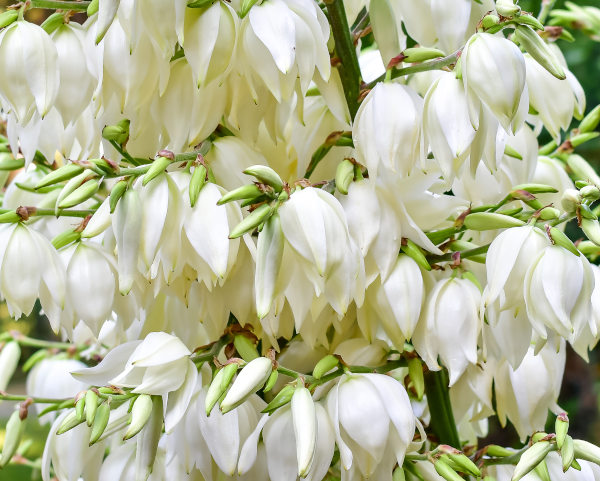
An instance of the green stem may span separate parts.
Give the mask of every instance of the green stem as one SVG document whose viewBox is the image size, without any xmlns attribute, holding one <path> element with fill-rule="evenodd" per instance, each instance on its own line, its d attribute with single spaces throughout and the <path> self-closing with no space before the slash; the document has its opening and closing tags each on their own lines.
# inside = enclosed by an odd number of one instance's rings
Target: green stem
<svg viewBox="0 0 600 481">
<path fill-rule="evenodd" d="M 490 246 L 490 244 L 489 244 L 460 252 L 461 256 L 461 259 L 464 259 L 487 253 Z M 440 256 L 433 256 L 427 258 L 430 263 L 436 263 L 448 261 L 452 261 L 452 253 L 448 253 Z"/>
<path fill-rule="evenodd" d="M 556 2 L 556 0 L 542 0 L 542 4 L 540 12 L 538 16 L 538 20 L 543 24 L 546 20 L 550 12 L 553 8 Z"/>
<path fill-rule="evenodd" d="M 71 217 L 84 218 L 88 216 L 94 214 L 95 210 L 58 210 L 58 217 Z M 56 214 L 54 209 L 47 209 L 33 208 L 36 210 L 30 214 L 30 217 L 37 216 L 55 216 Z"/>
<path fill-rule="evenodd" d="M 71 398 L 56 399 L 58 398 L 52 398 L 34 397 L 26 395 L 13 395 L 4 393 L 6 394 L 0 394 L 0 400 L 13 401 L 25 401 L 31 399 L 34 403 L 47 404 L 59 404 L 65 402 Z"/>
<path fill-rule="evenodd" d="M 119 145 L 116 141 L 110 140 L 110 143 L 121 155 L 123 157 L 130 163 L 137 166 L 138 164 L 135 160 L 123 147 Z"/>
<path fill-rule="evenodd" d="M 89 1 L 79 1 L 57 0 L 31 0 L 30 3 L 32 8 L 57 9 L 64 10 L 81 11 L 85 11 L 91 2 Z"/>
<path fill-rule="evenodd" d="M 342 0 L 326 0 L 327 11 L 329 20 L 332 30 L 335 43 L 335 50 L 341 62 L 338 68 L 346 99 L 351 116 L 353 119 L 358 109 L 358 101 L 360 85 L 360 70 L 353 40 L 348 24 Z"/>
<path fill-rule="evenodd" d="M 431 417 L 430 426 L 441 444 L 447 444 L 460 450 L 460 442 L 453 414 L 449 395 L 447 370 L 443 369 L 439 371 L 427 371 L 424 376 L 425 380 L 425 391 Z"/>
<path fill-rule="evenodd" d="M 396 78 L 403 76 L 426 71 L 442 69 L 456 63 L 463 49 L 461 49 L 445 57 L 440 58 L 425 62 L 419 64 L 401 68 L 396 68 L 392 70 L 391 77 Z M 366 85 L 369 88 L 373 88 L 377 83 L 385 80 L 386 74 L 383 75 Z"/>
<path fill-rule="evenodd" d="M 500 457 L 487 459 L 483 458 L 484 465 L 490 466 L 491 465 L 516 465 L 519 461 L 522 455 L 530 446 L 526 445 L 521 449 L 510 456 L 504 457 Z M 553 450 L 557 450 L 555 445 Z"/>
</svg>

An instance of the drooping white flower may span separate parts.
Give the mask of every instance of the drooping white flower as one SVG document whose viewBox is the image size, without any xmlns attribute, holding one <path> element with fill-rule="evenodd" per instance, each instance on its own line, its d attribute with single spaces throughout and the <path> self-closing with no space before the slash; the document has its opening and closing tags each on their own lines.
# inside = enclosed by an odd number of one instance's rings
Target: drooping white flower
<svg viewBox="0 0 600 481">
<path fill-rule="evenodd" d="M 36 111 L 41 118 L 46 115 L 54 103 L 58 92 L 59 84 L 58 56 L 56 47 L 45 30 L 36 24 L 25 21 L 19 21 L 4 29 L 0 37 L 0 69 L 5 73 L 0 80 L 0 97 L 5 109 L 13 111 L 20 123 L 26 123 Z"/>
<path fill-rule="evenodd" d="M 548 328 L 566 339 L 572 340 L 576 336 L 588 325 L 595 330 L 595 324 L 591 316 L 591 297 L 594 287 L 594 275 L 589 262 L 583 255 L 577 256 L 559 246 L 548 246 L 541 251 L 530 266 L 524 279 L 523 290 L 529 319 L 533 327 L 542 338 L 546 340 Z"/>
<path fill-rule="evenodd" d="M 515 427 L 522 441 L 535 431 L 543 429 L 547 416 L 548 409 L 557 410 L 556 403 L 560 390 L 566 357 L 564 341 L 560 341 L 559 351 L 553 346 L 547 345 L 536 355 L 531 347 L 518 369 L 513 369 L 506 360 L 499 363 L 494 377 L 497 413 L 501 424 L 505 426 L 507 417 Z"/>
<path fill-rule="evenodd" d="M 466 45 L 461 58 L 463 80 L 470 105 L 470 111 L 471 121 L 475 128 L 479 128 L 479 101 L 483 102 L 491 111 L 506 131 L 515 133 L 521 126 L 528 111 L 528 97 L 526 81 L 526 67 L 523 55 L 516 45 L 503 37 L 486 33 L 477 33 L 470 38 Z"/>
<path fill-rule="evenodd" d="M 408 396 L 402 384 L 391 377 L 377 374 L 343 375 L 327 397 L 327 408 L 334 430 L 342 466 L 347 471 L 354 467 L 365 477 L 370 477 L 384 460 L 385 448 L 390 445 L 393 450 L 392 456 L 401 466 L 408 446 L 412 440 L 415 428 L 415 419 Z"/>
<path fill-rule="evenodd" d="M 370 0 L 369 5 L 369 13 L 375 39 L 385 65 L 388 65 L 391 59 L 399 55 L 406 47 L 406 36 L 402 29 L 402 20 L 398 2 L 387 0 Z"/>
<path fill-rule="evenodd" d="M 421 131 L 420 127 L 423 108 L 423 100 L 409 87 L 396 83 L 378 83 L 363 101 L 356 115 L 353 131 L 353 138 L 360 162 L 367 166 L 371 178 L 376 178 L 389 170 L 405 176 L 410 173 L 418 159 L 421 152 Z"/>
<path fill-rule="evenodd" d="M 413 338 L 413 342 L 416 350 L 431 370 L 440 370 L 437 360 L 439 356 L 448 369 L 451 387 L 469 365 L 477 362 L 477 342 L 481 327 L 481 323 L 478 312 L 481 296 L 479 289 L 469 280 L 452 278 L 438 281 L 429 294 L 423 315 L 417 326 Z"/>
</svg>

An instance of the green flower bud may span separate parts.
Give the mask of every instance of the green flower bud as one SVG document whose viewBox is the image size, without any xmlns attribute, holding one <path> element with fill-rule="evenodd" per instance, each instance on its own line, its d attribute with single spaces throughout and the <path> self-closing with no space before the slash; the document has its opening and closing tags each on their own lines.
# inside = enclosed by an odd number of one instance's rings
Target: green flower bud
<svg viewBox="0 0 600 481">
<path fill-rule="evenodd" d="M 234 337 L 234 346 L 240 356 L 244 361 L 249 362 L 259 357 L 259 355 L 256 349 L 256 345 L 254 341 L 247 336 L 239 334 Z"/>
<path fill-rule="evenodd" d="M 573 440 L 574 456 L 577 459 L 581 459 L 592 462 L 596 464 L 600 465 L 600 447 L 586 441 L 582 440 Z"/>
<path fill-rule="evenodd" d="M 278 379 L 278 372 L 277 370 L 273 370 L 268 378 L 264 388 L 263 387 L 263 392 L 269 392 L 275 385 Z"/>
<path fill-rule="evenodd" d="M 21 419 L 19 410 L 15 410 L 11 415 L 7 423 L 6 428 L 2 453 L 0 460 L 0 467 L 3 467 L 10 462 L 18 447 L 22 436 L 24 425 L 23 419 Z"/>
<path fill-rule="evenodd" d="M 132 405 L 131 414 L 131 419 L 130 424 L 123 438 L 124 441 L 138 434 L 146 424 L 150 418 L 152 411 L 153 404 L 151 395 L 141 394 L 135 400 Z"/>
<path fill-rule="evenodd" d="M 96 443 L 104 432 L 108 423 L 110 414 L 110 406 L 108 401 L 105 401 L 98 406 L 91 429 L 90 439 L 89 444 L 90 446 Z"/>
<path fill-rule="evenodd" d="M 431 267 L 424 254 L 420 247 L 418 247 L 415 243 L 408 239 L 406 239 L 405 242 L 403 240 L 401 247 L 402 252 L 410 257 L 422 268 L 430 272 Z"/>
<path fill-rule="evenodd" d="M 76 410 L 72 410 L 65 418 L 59 427 L 56 433 L 60 435 L 66 432 L 84 422 L 84 419 L 80 419 L 78 418 Z"/>
<path fill-rule="evenodd" d="M 600 186 L 600 177 L 596 173 L 593 167 L 582 157 L 576 154 L 568 155 L 567 162 L 568 166 L 572 172 L 575 179 L 578 180 L 591 181 L 594 185 Z"/>
<path fill-rule="evenodd" d="M 316 379 L 320 379 L 327 373 L 339 365 L 339 358 L 333 355 L 327 355 L 321 359 L 316 365 L 313 371 L 313 377 Z"/>
<path fill-rule="evenodd" d="M 569 141 L 573 147 L 577 147 L 585 143 L 595 139 L 600 136 L 600 132 L 588 132 L 584 133 L 581 133 L 570 138 Z"/>
<path fill-rule="evenodd" d="M 81 392 L 76 398 L 75 409 L 76 415 L 79 420 L 84 420 L 85 418 L 85 396 L 86 392 Z"/>
<path fill-rule="evenodd" d="M 404 56 L 404 62 L 415 63 L 430 60 L 437 58 L 444 57 L 446 53 L 438 49 L 433 48 L 421 47 L 417 47 L 415 48 L 406 48 L 402 53 Z"/>
<path fill-rule="evenodd" d="M 84 172 L 83 167 L 73 163 L 69 163 L 46 175 L 36 184 L 35 188 L 38 189 L 61 182 L 67 180 L 71 179 L 76 176 Z"/>
<path fill-rule="evenodd" d="M 561 200 L 561 204 L 564 210 L 569 213 L 574 213 L 579 207 L 581 205 L 582 199 L 580 192 L 574 189 L 565 189 L 562 196 Z"/>
<path fill-rule="evenodd" d="M 95 391 L 91 390 L 86 391 L 85 400 L 85 418 L 88 426 L 92 426 L 97 411 L 98 403 L 99 398 Z"/>
<path fill-rule="evenodd" d="M 543 460 L 535 467 L 533 471 L 534 471 L 541 481 L 551 481 L 546 461 L 544 460 Z"/>
<path fill-rule="evenodd" d="M 218 205 L 222 205 L 232 201 L 249 199 L 247 200 L 253 201 L 259 197 L 265 194 L 257 185 L 253 184 L 249 184 L 240 187 L 229 192 L 224 195 L 217 203 Z"/>
<path fill-rule="evenodd" d="M 59 249 L 81 239 L 81 232 L 79 232 L 75 229 L 70 229 L 65 231 L 64 231 L 56 236 L 51 242 L 55 249 Z"/>
<path fill-rule="evenodd" d="M 576 247 L 573 243 L 562 231 L 555 227 L 550 227 L 549 233 L 552 243 L 556 245 L 560 246 L 566 249 L 574 255 L 579 256 L 580 254 Z"/>
<path fill-rule="evenodd" d="M 196 0 L 188 3 L 187 6 L 189 8 L 204 8 L 209 6 L 213 4 L 216 0 Z"/>
<path fill-rule="evenodd" d="M 595 220 L 598 218 L 596 214 L 592 211 L 589 205 L 583 204 L 582 203 L 579 207 L 579 212 L 582 218 L 591 219 L 591 220 Z"/>
<path fill-rule="evenodd" d="M 24 219 L 15 211 L 9 211 L 1 214 L 0 215 L 0 223 L 15 223 L 20 222 Z"/>
<path fill-rule="evenodd" d="M 477 231 L 493 230 L 498 229 L 522 226 L 526 224 L 522 221 L 509 216 L 497 213 L 473 213 L 466 216 L 464 220 L 464 225 L 469 229 Z"/>
<path fill-rule="evenodd" d="M 484 16 L 481 23 L 482 27 L 486 30 L 491 28 L 500 23 L 500 19 L 497 15 L 491 14 L 487 14 L 489 15 Z"/>
<path fill-rule="evenodd" d="M 523 160 L 523 158 L 521 154 L 509 145 L 506 145 L 504 150 L 504 154 L 514 158 L 516 158 L 519 160 Z"/>
<path fill-rule="evenodd" d="M 27 372 L 36 364 L 42 360 L 49 356 L 49 352 L 45 349 L 40 349 L 31 355 L 25 362 L 22 367 L 22 372 Z"/>
<path fill-rule="evenodd" d="M 551 207 L 546 207 L 540 211 L 540 216 L 538 217 L 542 220 L 551 220 L 556 219 L 560 216 L 560 212 L 558 209 Z"/>
<path fill-rule="evenodd" d="M 230 239 L 234 239 L 240 237 L 246 233 L 252 231 L 269 218 L 272 212 L 271 206 L 268 204 L 263 204 L 258 207 L 238 224 L 231 232 L 229 236 Z"/>
<path fill-rule="evenodd" d="M 515 468 L 512 479 L 511 481 L 517 481 L 534 469 L 547 455 L 550 452 L 554 449 L 554 445 L 553 445 L 547 441 L 539 441 L 526 450 L 521 457 Z"/>
<path fill-rule="evenodd" d="M 336 187 L 341 194 L 347 195 L 349 186 L 354 180 L 354 163 L 348 159 L 344 159 L 343 161 L 339 163 L 336 170 L 336 174 L 335 179 Z"/>
<path fill-rule="evenodd" d="M 392 481 L 406 481 L 406 477 L 403 469 L 400 465 L 394 469 L 392 476 Z"/>
<path fill-rule="evenodd" d="M 96 194 L 102 181 L 95 179 L 90 179 L 80 186 L 78 187 L 71 193 L 62 199 L 58 204 L 58 209 L 64 209 L 76 206 L 87 200 Z"/>
<path fill-rule="evenodd" d="M 87 13 L 87 16 L 91 16 L 94 14 L 98 12 L 99 6 L 99 0 L 92 0 L 90 4 L 88 5 L 86 13 Z"/>
<path fill-rule="evenodd" d="M 489 445 L 486 450 L 486 454 L 493 457 L 507 457 L 512 455 L 516 453 L 515 452 L 501 446 L 497 445 Z"/>
<path fill-rule="evenodd" d="M 588 239 L 596 245 L 600 246 L 600 225 L 597 219 L 589 219 L 582 217 L 581 222 L 581 228 Z"/>
<path fill-rule="evenodd" d="M 600 105 L 598 105 L 588 113 L 581 121 L 578 129 L 580 133 L 586 133 L 594 131 L 600 122 Z"/>
<path fill-rule="evenodd" d="M 154 160 L 146 174 L 144 176 L 142 182 L 143 187 L 149 183 L 149 182 L 165 172 L 165 170 L 171 163 L 171 159 L 165 157 L 159 156 Z"/>
<path fill-rule="evenodd" d="M 527 25 L 531 27 L 536 30 L 544 30 L 544 26 L 535 16 L 531 15 L 517 15 L 512 18 L 512 21 L 520 24 Z"/>
<path fill-rule="evenodd" d="M 194 207 L 196 203 L 200 193 L 206 182 L 207 178 L 207 170 L 204 165 L 200 164 L 195 167 L 190 180 L 189 187 L 189 193 L 190 203 L 191 207 Z"/>
<path fill-rule="evenodd" d="M 529 26 L 523 25 L 517 25 L 515 32 L 515 38 L 520 45 L 542 66 L 550 73 L 557 78 L 562 80 L 566 78 L 565 73 L 558 59 L 541 37 L 533 30 Z"/>
<path fill-rule="evenodd" d="M 276 192 L 281 192 L 283 188 L 283 182 L 279 175 L 271 168 L 267 166 L 261 165 L 256 165 L 250 167 L 243 171 L 244 174 L 250 175 L 255 177 L 259 182 L 270 186 L 274 188 Z"/>
<path fill-rule="evenodd" d="M 51 15 L 40 25 L 48 34 L 52 33 L 65 23 L 65 18 L 64 14 L 59 12 L 55 12 L 55 13 Z"/>
<path fill-rule="evenodd" d="M 562 463 L 563 472 L 566 472 L 570 468 L 572 463 L 574 460 L 574 447 L 573 440 L 570 435 L 566 435 L 563 442 L 562 447 L 560 448 Z"/>
<path fill-rule="evenodd" d="M 109 141 L 113 141 L 120 145 L 126 143 L 129 137 L 129 133 L 130 121 L 125 119 L 116 124 L 112 125 L 105 126 L 102 132 L 102 137 Z"/>
<path fill-rule="evenodd" d="M 205 401 L 205 409 L 208 417 L 214 406 L 227 390 L 239 366 L 236 362 L 228 364 L 218 371 L 215 376 L 208 389 Z"/>
<path fill-rule="evenodd" d="M 18 18 L 18 10 L 8 10 L 6 11 L 1 13 L 0 16 L 0 28 L 3 28 L 11 24 L 17 20 Z"/>
<path fill-rule="evenodd" d="M 290 402 L 295 391 L 295 386 L 287 384 L 289 385 L 284 386 L 275 397 L 261 412 L 271 414 L 276 410 Z"/>
<path fill-rule="evenodd" d="M 467 473 L 478 478 L 481 477 L 481 473 L 478 467 L 463 453 L 448 453 L 446 455 L 458 467 L 461 472 Z"/>
<path fill-rule="evenodd" d="M 549 193 L 556 193 L 559 191 L 553 187 L 548 185 L 540 184 L 529 183 L 527 184 L 520 184 L 513 187 L 512 191 L 520 191 L 518 190 L 526 191 L 532 194 Z"/>
<path fill-rule="evenodd" d="M 0 153 L 0 171 L 10 171 L 17 170 L 23 168 L 25 163 L 23 158 L 15 158 L 9 153 Z"/>
<path fill-rule="evenodd" d="M 415 357 L 407 360 L 407 362 L 409 373 L 409 377 L 412 382 L 414 388 L 417 395 L 417 399 L 420 401 L 423 396 L 425 388 L 424 381 L 423 367 L 420 359 Z"/>
<path fill-rule="evenodd" d="M 521 8 L 514 4 L 513 0 L 496 0 L 496 11 L 501 15 L 505 17 L 512 17 L 521 14 Z"/>
<path fill-rule="evenodd" d="M 447 462 L 441 458 L 434 461 L 434 467 L 437 473 L 441 476 L 447 481 L 464 481 L 462 477 L 457 474 L 450 466 Z"/>
<path fill-rule="evenodd" d="M 240 372 L 220 405 L 221 411 L 224 413 L 228 412 L 240 405 L 251 395 L 263 387 L 270 375 L 273 369 L 273 365 L 271 360 L 265 357 L 259 357 L 246 364 Z"/>
<path fill-rule="evenodd" d="M 119 180 L 113 187 L 111 191 L 109 201 L 110 211 L 111 215 L 114 212 L 119 201 L 126 191 L 129 183 L 125 180 Z"/>
<path fill-rule="evenodd" d="M 240 17 L 243 18 L 247 15 L 253 5 L 254 6 L 257 2 L 259 0 L 243 0 L 242 3 L 240 11 Z"/>
<path fill-rule="evenodd" d="M 566 413 L 562 412 L 556 417 L 555 424 L 556 443 L 558 448 L 561 449 L 568 431 L 569 425 L 569 419 Z"/>
</svg>

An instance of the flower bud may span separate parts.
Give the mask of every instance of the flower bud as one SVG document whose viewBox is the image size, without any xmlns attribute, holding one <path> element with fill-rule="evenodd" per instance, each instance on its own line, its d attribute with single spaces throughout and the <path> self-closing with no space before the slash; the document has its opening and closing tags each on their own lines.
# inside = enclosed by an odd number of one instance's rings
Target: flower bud
<svg viewBox="0 0 600 481">
<path fill-rule="evenodd" d="M 152 472 L 163 427 L 163 405 L 162 396 L 152 396 L 153 404 L 151 417 L 140 433 L 137 439 L 135 462 L 136 481 L 146 481 Z"/>
<path fill-rule="evenodd" d="M 4 444 L 2 450 L 2 454 L 0 460 L 0 468 L 8 464 L 13 456 L 16 452 L 21 439 L 24 427 L 24 420 L 21 418 L 19 410 L 15 410 L 11 415 L 6 425 L 4 440 Z"/>
<path fill-rule="evenodd" d="M 514 4 L 513 0 L 496 0 L 496 11 L 501 15 L 505 17 L 512 17 L 521 13 L 521 8 Z"/>
<path fill-rule="evenodd" d="M 515 30 L 515 38 L 520 45 L 542 66 L 555 77 L 561 80 L 566 79 L 566 75 L 559 61 L 556 56 L 541 37 L 531 28 L 525 25 L 518 25 Z"/>
<path fill-rule="evenodd" d="M 555 227 L 551 227 L 549 230 L 549 235 L 551 239 L 553 244 L 558 245 L 566 249 L 574 255 L 579 256 L 580 252 L 577 249 L 573 243 L 562 231 Z"/>
<path fill-rule="evenodd" d="M 354 178 L 354 163 L 348 159 L 344 159 L 343 161 L 339 163 L 336 172 L 335 181 L 336 187 L 341 194 L 347 195 L 349 185 L 353 182 Z"/>
<path fill-rule="evenodd" d="M 0 156 L 0 171 L 8 171 L 17 170 L 23 168 L 25 164 L 24 158 L 15 158 L 9 153 L 2 153 Z"/>
<path fill-rule="evenodd" d="M 526 450 L 521 457 L 515 468 L 511 481 L 517 481 L 534 469 L 555 447 L 547 441 L 539 441 Z"/>
<path fill-rule="evenodd" d="M 272 212 L 272 207 L 268 204 L 262 204 L 254 210 L 235 227 L 230 231 L 229 239 L 234 239 L 240 237 L 245 234 L 252 231 L 268 219 Z"/>
<path fill-rule="evenodd" d="M 44 349 L 40 349 L 31 355 L 25 362 L 22 367 L 22 372 L 28 372 L 32 368 L 39 362 L 49 356 L 48 350 Z"/>
<path fill-rule="evenodd" d="M 417 395 L 417 399 L 420 401 L 423 396 L 425 388 L 424 383 L 423 367 L 420 359 L 415 357 L 407 360 L 409 375 L 411 381 Z"/>
<path fill-rule="evenodd" d="M 139 433 L 147 423 L 149 421 L 152 411 L 153 406 L 152 397 L 146 394 L 141 394 L 134 401 L 131 411 L 131 419 L 129 427 L 124 435 L 123 440 L 129 439 Z"/>
<path fill-rule="evenodd" d="M 589 132 L 585 133 L 581 133 L 573 136 L 568 140 L 574 148 L 575 148 L 585 143 L 595 139 L 600 136 L 600 132 Z"/>
<path fill-rule="evenodd" d="M 88 6 L 86 12 L 87 13 L 88 17 L 93 15 L 98 12 L 99 6 L 99 0 L 92 0 Z"/>
<path fill-rule="evenodd" d="M 49 16 L 40 26 L 49 34 L 53 33 L 57 29 L 65 23 L 65 15 L 61 12 L 56 12 Z"/>
<path fill-rule="evenodd" d="M 597 446 L 584 440 L 573 439 L 574 456 L 576 459 L 580 459 L 592 462 L 596 464 L 600 465 L 600 447 Z"/>
<path fill-rule="evenodd" d="M 101 182 L 100 180 L 90 179 L 61 200 L 57 205 L 59 209 L 64 209 L 76 206 L 87 200 L 96 194 L 100 186 Z"/>
<path fill-rule="evenodd" d="M 441 476 L 447 481 L 457 481 L 462 480 L 464 481 L 462 477 L 457 474 L 450 466 L 447 462 L 440 458 L 434 462 L 434 467 L 437 473 Z"/>
<path fill-rule="evenodd" d="M 444 57 L 445 53 L 438 49 L 434 48 L 420 47 L 415 48 L 407 48 L 402 52 L 404 57 L 404 61 L 411 63 L 421 62 L 437 58 Z"/>
<path fill-rule="evenodd" d="M 271 414 L 276 410 L 280 408 L 290 402 L 295 391 L 295 386 L 289 385 L 284 386 L 275 397 L 261 412 Z"/>
<path fill-rule="evenodd" d="M 190 180 L 189 187 L 189 192 L 190 204 L 193 209 L 198 199 L 200 192 L 204 186 L 206 182 L 207 178 L 207 170 L 204 165 L 200 164 L 195 167 Z M 217 204 L 220 205 L 218 201 Z"/>
<path fill-rule="evenodd" d="M 85 399 L 85 419 L 89 427 L 91 427 L 94 421 L 98 405 L 98 396 L 95 391 L 90 389 L 86 392 Z"/>
<path fill-rule="evenodd" d="M 314 455 L 316 446 L 317 424 L 315 405 L 309 390 L 302 386 L 296 388 L 291 400 L 291 405 L 293 424 L 296 443 L 296 451 L 298 467 L 298 476 L 302 478 L 306 477 L 312 465 Z"/>
<path fill-rule="evenodd" d="M 227 390 L 239 366 L 237 363 L 229 363 L 217 372 L 208 389 L 205 400 L 205 409 L 207 417 L 210 414 L 214 406 Z"/>
<path fill-rule="evenodd" d="M 582 199 L 580 192 L 574 189 L 566 189 L 563 193 L 561 200 L 561 204 L 563 208 L 567 213 L 571 213 L 575 212 L 580 205 L 581 205 Z"/>
<path fill-rule="evenodd" d="M 600 187 L 600 177 L 596 173 L 593 167 L 582 157 L 576 154 L 571 154 L 567 159 L 567 164 L 571 170 L 576 180 L 581 180 L 590 181 L 594 184 Z"/>
<path fill-rule="evenodd" d="M 330 354 L 322 358 L 315 366 L 313 370 L 313 377 L 316 379 L 320 379 L 327 373 L 339 365 L 339 358 L 336 356 Z"/>
<path fill-rule="evenodd" d="M 18 14 L 19 14 L 18 10 L 9 10 L 2 12 L 0 15 L 0 28 L 3 28 L 11 24 L 17 20 L 18 18 Z"/>
<path fill-rule="evenodd" d="M 277 370 L 273 370 L 270 375 L 263 389 L 263 392 L 269 392 L 275 385 L 278 379 L 278 372 Z"/>
<path fill-rule="evenodd" d="M 422 268 L 430 272 L 431 267 L 424 254 L 420 247 L 419 247 L 413 242 L 409 239 L 406 239 L 401 246 L 402 252 L 410 257 Z"/>
<path fill-rule="evenodd" d="M 470 474 L 475 477 L 480 478 L 481 476 L 481 472 L 477 466 L 463 453 L 459 452 L 451 452 L 445 454 L 458 469 L 459 471 Z"/>
<path fill-rule="evenodd" d="M 600 104 L 593 109 L 584 117 L 580 123 L 578 128 L 580 133 L 586 133 L 594 131 L 600 122 Z"/>
<path fill-rule="evenodd" d="M 234 345 L 237 351 L 240 356 L 244 361 L 249 362 L 259 357 L 258 353 L 256 349 L 256 345 L 254 341 L 249 337 L 245 335 L 239 334 L 234 337 Z"/>
<path fill-rule="evenodd" d="M 243 173 L 249 175 L 253 176 L 260 182 L 267 185 L 271 186 L 276 192 L 280 192 L 283 188 L 283 182 L 280 176 L 271 168 L 267 166 L 261 165 L 254 165 L 244 170 Z"/>
<path fill-rule="evenodd" d="M 492 14 L 488 14 L 483 17 L 481 25 L 486 30 L 491 28 L 500 23 L 500 18 L 496 15 Z"/>
<path fill-rule="evenodd" d="M 238 375 L 236 379 L 220 405 L 221 411 L 225 413 L 230 411 L 244 402 L 249 396 L 257 391 L 265 384 L 273 369 L 272 361 L 265 357 L 259 357 L 245 365 Z"/>
<path fill-rule="evenodd" d="M 558 209 L 551 207 L 546 207 L 540 211 L 540 216 L 538 217 L 542 220 L 551 220 L 556 219 L 560 216 L 560 212 Z"/>
<path fill-rule="evenodd" d="M 154 179 L 163 173 L 167 167 L 171 164 L 171 159 L 166 157 L 160 156 L 154 160 L 146 174 L 144 176 L 142 182 L 143 186 L 147 185 L 150 181 Z"/>
<path fill-rule="evenodd" d="M 594 185 L 589 185 L 582 188 L 581 188 L 580 192 L 583 198 L 587 200 L 594 201 L 600 199 L 600 189 Z"/>
<path fill-rule="evenodd" d="M 69 163 L 51 172 L 45 176 L 36 184 L 35 189 L 38 189 L 61 182 L 72 178 L 84 172 L 84 168 L 79 165 L 74 163 Z"/>
<path fill-rule="evenodd" d="M 99 405 L 95 414 L 92 426 L 91 427 L 91 431 L 89 443 L 90 446 L 96 443 L 104 432 L 108 423 L 110 414 L 110 406 L 108 400 Z"/>
<path fill-rule="evenodd" d="M 600 246 L 600 222 L 596 219 L 589 219 L 582 217 L 580 226 L 587 238 L 595 244 Z"/>
<path fill-rule="evenodd" d="M 18 365 L 21 354 L 21 350 L 17 341 L 10 341 L 3 346 L 0 355 L 0 391 L 5 391 Z"/>
<path fill-rule="evenodd" d="M 122 146 L 128 140 L 129 136 L 129 132 L 130 120 L 125 119 L 114 125 L 108 125 L 103 128 L 102 133 L 102 137 L 109 141 L 113 141 Z"/>
<path fill-rule="evenodd" d="M 255 275 L 255 298 L 257 314 L 260 320 L 265 317 L 269 312 L 274 298 L 277 292 L 278 286 L 277 281 L 280 273 L 283 256 L 284 246 L 284 239 L 279 215 L 276 213 L 266 221 L 264 226 L 258 237 L 256 266 Z"/>
<path fill-rule="evenodd" d="M 84 422 L 85 419 L 80 419 L 77 414 L 76 410 L 72 410 L 64 419 L 58 429 L 56 433 L 58 435 L 65 433 L 75 427 Z"/>
<path fill-rule="evenodd" d="M 221 205 L 237 200 L 253 200 L 265 194 L 256 184 L 249 184 L 240 187 L 229 192 L 224 195 L 216 204 Z"/>
<path fill-rule="evenodd" d="M 571 466 L 574 460 L 574 447 L 573 440 L 570 435 L 565 435 L 564 441 L 562 445 L 559 449 L 561 454 L 563 472 L 566 472 Z"/>
<path fill-rule="evenodd" d="M 120 199 L 124 194 L 127 189 L 128 185 L 128 181 L 123 179 L 117 182 L 113 187 L 110 194 L 109 200 L 110 214 L 114 213 L 115 210 Z"/>
<path fill-rule="evenodd" d="M 61 248 L 79 240 L 82 234 L 75 229 L 70 229 L 65 231 L 64 231 L 53 238 L 51 242 L 55 249 L 61 249 Z"/>
<path fill-rule="evenodd" d="M 491 230 L 522 226 L 526 224 L 520 220 L 503 214 L 495 213 L 479 212 L 481 213 L 473 213 L 466 216 L 464 220 L 464 225 L 469 229 L 479 231 Z"/>
</svg>

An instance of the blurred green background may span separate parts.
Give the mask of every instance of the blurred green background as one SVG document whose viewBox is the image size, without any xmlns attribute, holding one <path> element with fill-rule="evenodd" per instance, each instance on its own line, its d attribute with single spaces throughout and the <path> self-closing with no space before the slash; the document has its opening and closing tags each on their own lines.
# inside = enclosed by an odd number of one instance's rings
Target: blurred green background
<svg viewBox="0 0 600 481">
<path fill-rule="evenodd" d="M 600 418 L 598 414 L 600 405 L 600 346 L 591 355 L 589 364 L 569 350 L 566 370 L 559 405 L 568 412 L 571 420 L 570 434 L 574 437 L 583 438 L 600 444 Z M 571 70 L 580 81 L 587 96 L 587 111 L 600 103 L 600 44 L 589 39 L 578 31 L 572 31 L 576 41 L 572 43 L 560 40 L 559 45 L 564 53 Z M 38 308 L 29 317 L 16 321 L 10 319 L 5 304 L 0 304 L 0 332 L 5 331 L 16 330 L 33 337 L 52 338 L 47 322 L 39 313 Z M 43 450 L 43 445 L 49 426 L 40 426 L 33 414 L 29 416 L 25 437 L 29 446 L 25 455 L 30 459 L 40 458 Z M 20 481 L 41 479 L 35 466 L 11 464 L 0 471 L 0 481 Z M 482 441 L 482 445 L 491 442 L 506 445 L 518 445 L 518 439 L 512 426 L 502 430 L 492 418 L 489 437 Z M 595 165 L 596 169 L 600 171 L 600 140 L 597 139 L 578 148 L 579 152 Z M 0 445 L 3 445 L 4 425 L 15 403 L 3 402 L 0 406 Z M 18 373 L 9 388 L 10 393 L 25 393 L 25 378 L 22 373 Z M 518 3 L 526 11 L 535 13 L 539 12 L 541 0 L 522 0 Z M 35 9 L 28 12 L 27 16 L 30 21 L 41 23 L 50 12 L 43 10 Z M 600 0 L 587 0 L 576 4 L 600 7 Z M 0 10 L 14 2 L 5 0 L 0 0 Z M 548 431 L 553 431 L 554 416 L 549 416 Z M 23 349 L 23 359 L 33 352 Z M 542 136 L 541 143 L 549 141 L 549 137 Z M 559 8 L 564 5 L 564 0 L 556 2 Z M 577 237 L 577 230 L 571 230 L 572 236 Z"/>
</svg>

